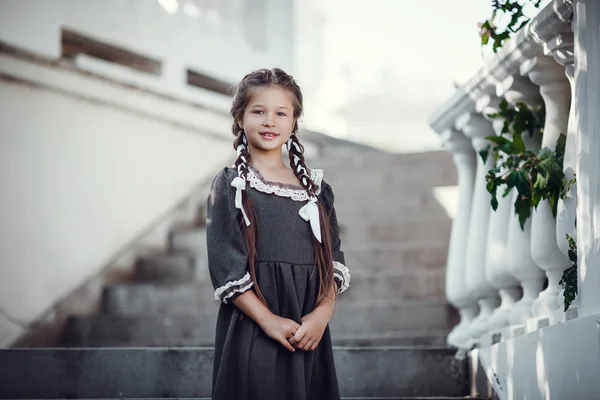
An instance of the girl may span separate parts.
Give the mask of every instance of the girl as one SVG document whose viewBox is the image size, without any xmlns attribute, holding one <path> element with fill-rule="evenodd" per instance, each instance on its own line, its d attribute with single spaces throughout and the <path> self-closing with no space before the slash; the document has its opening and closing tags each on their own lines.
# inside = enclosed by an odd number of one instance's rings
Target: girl
<svg viewBox="0 0 600 400">
<path fill-rule="evenodd" d="M 341 249 L 332 188 L 322 180 L 322 170 L 310 170 L 305 164 L 302 146 L 297 138 L 298 120 L 302 112 L 302 93 L 293 78 L 278 68 L 270 70 L 264 69 L 247 74 L 238 85 L 231 109 L 237 157 L 233 168 L 224 168 L 214 179 L 208 202 L 207 240 L 209 268 L 216 299 L 221 301 L 216 327 L 212 400 L 254 399 L 259 400 L 333 400 L 340 399 L 328 323 L 332 315 L 335 296 L 349 287 L 350 276 Z M 289 149 L 290 169 L 282 161 L 282 147 L 285 143 Z"/>
</svg>

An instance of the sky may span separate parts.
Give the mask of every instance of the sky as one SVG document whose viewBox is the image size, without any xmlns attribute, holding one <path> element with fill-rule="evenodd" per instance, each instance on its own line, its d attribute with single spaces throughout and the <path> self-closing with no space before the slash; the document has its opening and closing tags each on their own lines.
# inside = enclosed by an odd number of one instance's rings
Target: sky
<svg viewBox="0 0 600 400">
<path fill-rule="evenodd" d="M 483 65 L 483 56 L 492 52 L 481 48 L 477 23 L 485 20 L 492 14 L 489 0 L 410 0 L 323 0 L 320 4 L 325 22 L 322 38 L 322 76 L 317 89 L 310 94 L 305 116 L 308 125 L 332 135 L 371 144 L 395 152 L 414 152 L 439 149 L 441 144 L 437 135 L 427 124 L 427 117 L 455 91 L 454 83 L 463 84 Z"/>
</svg>

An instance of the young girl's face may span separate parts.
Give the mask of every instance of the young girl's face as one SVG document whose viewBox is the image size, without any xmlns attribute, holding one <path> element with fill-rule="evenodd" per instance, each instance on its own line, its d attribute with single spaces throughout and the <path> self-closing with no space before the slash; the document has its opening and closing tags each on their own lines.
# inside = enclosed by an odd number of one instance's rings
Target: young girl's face
<svg viewBox="0 0 600 400">
<path fill-rule="evenodd" d="M 286 143 L 290 136 L 295 124 L 294 113 L 294 94 L 288 90 L 275 86 L 258 87 L 251 96 L 250 100 L 242 116 L 242 120 L 238 122 L 239 126 L 245 131 L 250 147 L 260 150 L 267 151 L 277 150 L 281 151 L 281 147 Z"/>
</svg>

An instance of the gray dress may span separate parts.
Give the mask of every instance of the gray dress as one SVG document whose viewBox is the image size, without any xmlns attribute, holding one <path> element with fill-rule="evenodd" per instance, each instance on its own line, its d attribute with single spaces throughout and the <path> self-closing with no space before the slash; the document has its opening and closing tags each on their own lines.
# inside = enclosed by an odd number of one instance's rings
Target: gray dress
<svg viewBox="0 0 600 400">
<path fill-rule="evenodd" d="M 239 209 L 235 208 L 235 188 L 230 185 L 238 173 L 232 168 L 225 168 L 214 179 L 208 202 L 207 238 L 209 269 L 216 299 L 221 302 L 217 320 L 213 377 L 212 400 L 260 400 L 275 399 L 298 400 L 334 400 L 340 398 L 328 325 L 316 350 L 291 352 L 265 334 L 253 320 L 243 314 L 231 301 L 254 284 L 248 272 L 247 251 L 240 224 L 242 216 Z M 258 237 L 256 247 L 256 280 L 272 312 L 300 323 L 303 316 L 314 309 L 319 289 L 318 272 L 315 265 L 313 239 L 310 224 L 299 216 L 298 211 L 309 199 L 301 186 L 281 184 L 267 181 L 252 167 L 248 175 L 247 194 L 252 201 L 257 218 Z M 334 197 L 331 187 L 322 180 L 322 170 L 311 170 L 311 176 L 319 186 L 318 197 L 327 210 L 331 227 L 335 278 L 338 294 L 349 286 L 350 277 L 340 247 L 339 230 L 333 205 Z"/>
</svg>

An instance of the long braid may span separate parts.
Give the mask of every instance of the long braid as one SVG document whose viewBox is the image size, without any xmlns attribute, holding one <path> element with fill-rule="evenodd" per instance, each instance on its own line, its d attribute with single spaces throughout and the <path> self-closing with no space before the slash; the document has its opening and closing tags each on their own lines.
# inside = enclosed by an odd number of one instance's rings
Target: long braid
<svg viewBox="0 0 600 400">
<path fill-rule="evenodd" d="M 258 232 L 256 223 L 257 219 L 252 201 L 246 193 L 246 190 L 242 190 L 242 206 L 250 222 L 249 224 L 245 223 L 244 218 L 239 222 L 244 232 L 244 238 L 248 253 L 248 262 L 250 275 L 254 284 L 254 289 L 257 295 L 262 302 L 266 305 L 268 304 L 256 282 L 256 271 L 255 267 L 256 253 L 256 244 Z M 235 161 L 234 165 L 238 173 L 238 177 L 244 180 L 247 187 L 247 178 L 249 169 L 250 155 L 248 148 L 247 138 L 243 130 L 238 130 L 234 145 L 238 155 Z"/>
<path fill-rule="evenodd" d="M 322 243 L 313 236 L 315 259 L 318 267 L 320 282 L 320 288 L 318 296 L 317 303 L 327 297 L 331 288 L 334 283 L 331 235 L 329 223 L 326 211 L 322 204 L 318 200 L 317 205 L 319 209 L 319 213 Z M 302 185 L 310 198 L 316 197 L 318 186 L 311 177 L 305 162 L 304 153 L 304 148 L 301 144 L 296 134 L 292 133 L 287 143 L 288 152 L 290 161 L 290 166 L 293 170 L 295 175 Z"/>
</svg>

